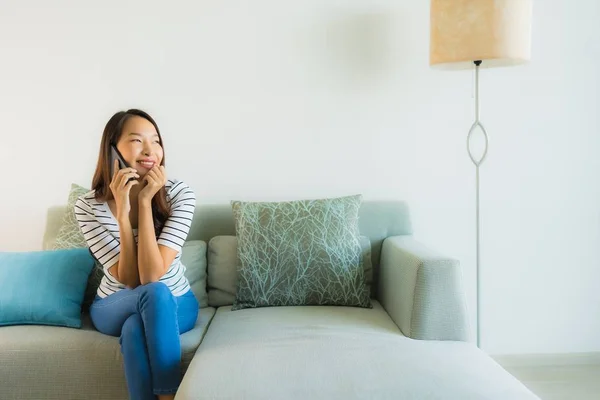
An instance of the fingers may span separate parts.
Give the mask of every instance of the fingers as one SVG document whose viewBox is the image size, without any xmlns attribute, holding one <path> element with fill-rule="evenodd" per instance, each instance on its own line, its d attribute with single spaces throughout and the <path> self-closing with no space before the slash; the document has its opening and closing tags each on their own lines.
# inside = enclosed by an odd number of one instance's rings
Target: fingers
<svg viewBox="0 0 600 400">
<path fill-rule="evenodd" d="M 154 168 L 147 173 L 147 176 L 151 177 L 156 183 L 160 182 L 160 180 L 157 173 L 156 172 Z"/>
<path fill-rule="evenodd" d="M 131 190 L 132 186 L 139 184 L 139 181 L 135 180 L 131 180 L 130 182 L 126 183 L 125 188 L 123 188 L 129 192 Z"/>
<path fill-rule="evenodd" d="M 144 179 L 147 183 L 149 185 L 155 185 L 157 182 L 156 178 L 153 174 L 152 176 L 152 171 L 150 171 L 145 175 Z"/>
<path fill-rule="evenodd" d="M 146 173 L 142 179 L 145 184 L 143 188 L 139 194 L 145 198 L 152 198 L 166 183 L 165 173 L 164 172 L 165 170 L 163 166 L 158 166 L 156 165 Z"/>
<path fill-rule="evenodd" d="M 125 187 L 129 180 L 131 179 L 136 180 L 140 177 L 138 173 L 134 170 L 136 172 L 130 172 L 122 173 L 118 181 L 118 183 L 117 187 Z"/>
<path fill-rule="evenodd" d="M 148 173 L 148 175 L 151 175 L 158 184 L 162 185 L 166 184 L 166 181 L 165 170 L 164 166 L 154 166 Z"/>
<path fill-rule="evenodd" d="M 137 170 L 133 168 L 124 168 L 120 170 L 119 169 L 119 173 L 124 174 L 132 173 L 136 173 L 137 175 Z"/>
<path fill-rule="evenodd" d="M 133 168 L 128 168 L 118 169 L 118 161 L 115 161 L 115 166 L 116 166 L 114 175 L 113 176 L 112 182 L 117 184 L 119 187 L 121 182 L 122 182 L 122 178 L 124 175 L 133 174 L 137 175 L 137 179 L 139 176 L 137 172 L 138 171 Z"/>
<path fill-rule="evenodd" d="M 116 176 L 119 171 L 119 163 L 117 159 L 115 159 L 113 163 L 113 174 L 112 178 L 113 182 Z"/>
</svg>

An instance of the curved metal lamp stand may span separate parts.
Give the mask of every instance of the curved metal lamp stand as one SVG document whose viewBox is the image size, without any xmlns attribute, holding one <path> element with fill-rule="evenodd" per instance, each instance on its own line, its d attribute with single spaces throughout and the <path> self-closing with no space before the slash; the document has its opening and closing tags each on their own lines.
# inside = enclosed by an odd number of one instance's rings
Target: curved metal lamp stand
<svg viewBox="0 0 600 400">
<path fill-rule="evenodd" d="M 468 133 L 467 140 L 467 150 L 470 158 L 476 168 L 476 255 L 477 301 L 477 345 L 480 349 L 480 311 L 481 307 L 480 296 L 480 179 L 479 168 L 485 159 L 487 154 L 489 141 L 488 135 L 484 127 L 480 122 L 479 101 L 479 71 L 482 60 L 474 61 L 475 67 L 475 114 L 476 118 Z M 479 159 L 476 159 L 471 150 L 470 142 L 478 127 L 482 132 L 485 142 L 484 150 Z"/>
</svg>

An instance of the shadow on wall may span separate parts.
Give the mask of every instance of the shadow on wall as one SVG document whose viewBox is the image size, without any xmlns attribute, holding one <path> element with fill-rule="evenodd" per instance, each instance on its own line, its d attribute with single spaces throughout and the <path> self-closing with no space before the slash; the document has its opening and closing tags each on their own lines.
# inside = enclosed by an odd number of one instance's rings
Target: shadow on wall
<svg viewBox="0 0 600 400">
<path fill-rule="evenodd" d="M 392 13 L 383 11 L 360 13 L 345 13 L 335 10 L 323 16 L 322 20 L 311 26 L 311 31 L 307 38 L 308 59 L 319 64 L 314 66 L 320 73 L 325 75 L 329 84 L 336 83 L 344 87 L 368 86 L 387 81 L 394 70 L 391 57 L 395 51 L 392 47 L 392 37 L 394 18 Z"/>
</svg>

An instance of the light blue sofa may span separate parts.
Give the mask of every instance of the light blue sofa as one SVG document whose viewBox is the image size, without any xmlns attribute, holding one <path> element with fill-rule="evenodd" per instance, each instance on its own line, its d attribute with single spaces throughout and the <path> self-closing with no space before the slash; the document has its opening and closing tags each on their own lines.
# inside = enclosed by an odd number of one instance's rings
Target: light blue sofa
<svg viewBox="0 0 600 400">
<path fill-rule="evenodd" d="M 236 234 L 230 205 L 198 205 L 189 237 L 190 243 L 204 243 L 203 266 L 187 273 L 207 278 L 205 302 L 195 328 L 181 337 L 185 374 L 176 400 L 209 399 L 459 399 L 538 399 L 529 390 L 470 341 L 461 270 L 458 262 L 429 250 L 413 238 L 408 208 L 404 202 L 363 202 L 360 213 L 360 232 L 370 239 L 373 270 L 373 309 L 321 306 L 299 307 L 276 307 L 230 311 L 235 289 L 230 272 L 223 272 L 219 265 L 226 259 L 238 259 L 229 239 Z M 94 330 L 87 315 L 83 315 L 84 327 L 80 329 L 40 326 L 17 326 L 0 328 L 0 399 L 35 399 L 62 400 L 127 399 L 127 394 L 118 339 L 103 335 Z M 49 211 L 43 248 L 51 248 L 65 208 L 57 207 Z"/>
</svg>

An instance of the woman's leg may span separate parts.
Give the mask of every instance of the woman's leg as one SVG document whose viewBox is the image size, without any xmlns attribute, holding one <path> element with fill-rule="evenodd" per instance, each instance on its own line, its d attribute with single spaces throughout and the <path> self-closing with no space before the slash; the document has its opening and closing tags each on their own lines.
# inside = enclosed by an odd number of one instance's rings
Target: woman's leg
<svg viewBox="0 0 600 400">
<path fill-rule="evenodd" d="M 131 398 L 144 398 L 145 394 L 137 393 L 137 388 L 144 385 L 153 389 L 153 393 L 159 395 L 175 394 L 181 380 L 181 351 L 179 334 L 192 329 L 198 316 L 198 302 L 191 291 L 179 297 L 173 297 L 166 284 L 155 282 L 131 290 L 125 289 L 94 303 L 90 311 L 94 324 L 99 331 L 115 336 L 121 333 L 122 351 L 125 359 L 126 375 Z M 145 346 L 140 346 L 140 339 L 134 339 L 139 332 L 138 327 L 143 330 L 145 338 Z M 140 317 L 127 323 L 128 329 L 124 338 L 122 331 L 130 317 L 135 314 L 141 317 L 141 324 L 139 323 Z M 138 371 L 150 370 L 149 377 L 144 374 L 136 375 Z M 139 366 L 147 360 L 151 365 L 147 368 Z M 148 349 L 144 356 L 140 355 L 139 349 Z M 131 365 L 131 373 L 126 372 Z"/>
<path fill-rule="evenodd" d="M 176 374 L 165 373 L 160 376 L 153 374 L 153 385 L 154 393 L 158 395 L 159 400 L 173 399 L 177 389 L 181 381 L 181 351 L 179 335 L 191 330 L 194 326 L 198 317 L 199 307 L 198 303 L 191 289 L 186 294 L 176 297 L 172 297 L 176 304 L 176 327 L 173 333 L 176 340 L 171 342 L 169 348 L 171 352 L 172 359 L 176 359 Z M 167 370 L 164 361 L 156 361 L 151 358 L 151 363 L 152 369 Z"/>
<path fill-rule="evenodd" d="M 143 321 L 152 377 L 152 386 L 154 394 L 175 394 L 181 380 L 181 370 L 180 366 L 181 352 L 177 314 L 177 302 L 167 286 L 159 282 L 155 282 L 145 285 L 139 301 L 140 314 Z"/>
<path fill-rule="evenodd" d="M 143 323 L 139 313 L 133 313 L 125 322 L 123 326 L 120 338 L 121 350 L 124 360 L 126 380 L 131 399 L 155 399 L 152 386 L 151 374 Z"/>
<path fill-rule="evenodd" d="M 152 383 L 149 360 L 146 343 L 143 323 L 139 311 L 139 300 L 143 287 L 132 289 L 124 289 L 105 298 L 96 298 L 90 309 L 90 315 L 96 329 L 105 334 L 113 336 L 120 336 L 121 352 L 123 354 L 126 380 L 130 399 L 137 400 L 154 400 L 155 396 L 152 390 Z"/>
<path fill-rule="evenodd" d="M 192 329 L 195 325 L 198 317 L 199 311 L 199 304 L 191 289 L 188 292 L 181 296 L 175 298 L 177 302 L 177 313 L 179 329 L 179 333 L 182 334 Z"/>
</svg>

